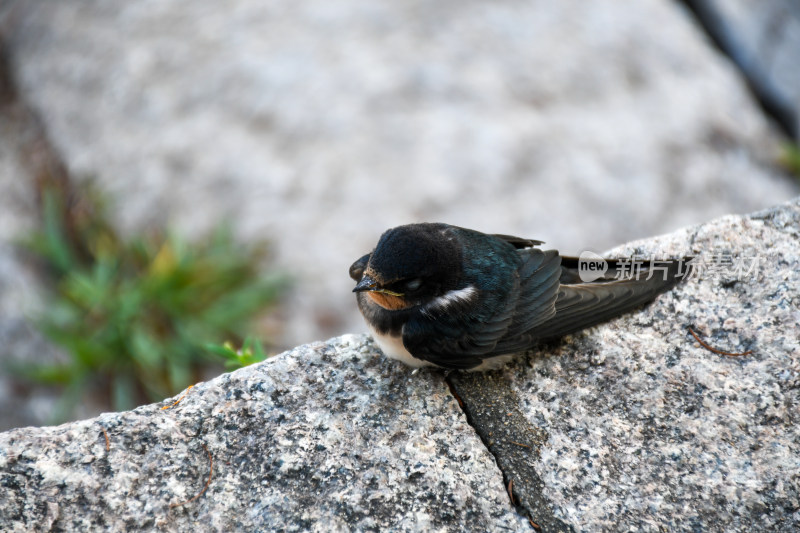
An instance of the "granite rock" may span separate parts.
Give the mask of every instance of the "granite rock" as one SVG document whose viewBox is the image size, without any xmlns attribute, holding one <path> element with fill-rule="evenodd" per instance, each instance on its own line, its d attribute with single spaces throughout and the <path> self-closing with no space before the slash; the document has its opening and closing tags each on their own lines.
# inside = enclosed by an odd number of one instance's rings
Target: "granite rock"
<svg viewBox="0 0 800 533">
<path fill-rule="evenodd" d="M 730 216 L 668 235 L 630 244 L 611 251 L 609 255 L 628 257 L 674 257 L 693 253 L 699 260 L 696 275 L 645 309 L 571 337 L 555 350 L 542 351 L 506 369 L 504 375 L 523 403 L 522 410 L 534 426 L 546 428 L 549 437 L 536 466 L 556 516 L 584 531 L 798 531 L 800 524 L 800 302 L 800 200 L 748 216 Z M 752 349 L 752 354 L 736 356 L 718 355 L 701 346 L 689 333 L 690 327 L 711 347 L 738 354 Z"/>
<path fill-rule="evenodd" d="M 0 529 L 12 531 L 108 529 L 186 531 L 195 529 L 314 531 L 341 530 L 523 530 L 542 515 L 543 531 L 797 531 L 800 526 L 800 334 L 800 301 L 800 199 L 750 216 L 731 216 L 611 250 L 609 255 L 639 258 L 696 256 L 694 277 L 640 310 L 526 354 L 500 370 L 480 377 L 427 369 L 414 371 L 381 356 L 368 337 L 353 335 L 299 347 L 265 362 L 204 382 L 161 404 L 55 427 L 18 429 L 0 434 Z M 728 352 L 752 352 L 745 355 L 722 355 L 700 345 L 689 333 L 690 326 L 709 345 Z"/>
<path fill-rule="evenodd" d="M 305 345 L 267 361 L 190 388 L 176 406 L 175 400 L 56 427 L 16 429 L 0 435 L 0 531 L 86 531 L 91 530 L 162 531 L 326 531 L 395 529 L 400 531 L 517 530 L 528 522 L 514 512 L 493 458 L 467 423 L 439 373 L 409 373 L 405 368 L 387 363 L 365 336 L 344 336 L 325 343 Z"/>
</svg>

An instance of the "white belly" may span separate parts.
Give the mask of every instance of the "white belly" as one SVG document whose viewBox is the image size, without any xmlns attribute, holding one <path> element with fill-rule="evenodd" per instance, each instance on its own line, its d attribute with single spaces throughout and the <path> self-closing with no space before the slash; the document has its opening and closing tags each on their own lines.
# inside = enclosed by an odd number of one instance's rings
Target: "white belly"
<svg viewBox="0 0 800 533">
<path fill-rule="evenodd" d="M 402 337 L 393 337 L 390 335 L 381 334 L 370 327 L 371 333 L 376 342 L 387 357 L 400 361 L 409 366 L 417 368 L 427 366 L 436 366 L 431 363 L 414 357 L 407 351 L 402 342 Z"/>
<path fill-rule="evenodd" d="M 376 342 L 387 357 L 400 361 L 411 367 L 416 368 L 431 366 L 439 366 L 432 363 L 413 357 L 405 348 L 402 341 L 402 337 L 393 337 L 390 335 L 381 334 L 370 327 L 371 333 Z M 479 366 L 466 370 L 469 372 L 482 372 L 496 369 L 508 363 L 514 356 L 514 354 L 497 356 L 486 359 Z"/>
</svg>

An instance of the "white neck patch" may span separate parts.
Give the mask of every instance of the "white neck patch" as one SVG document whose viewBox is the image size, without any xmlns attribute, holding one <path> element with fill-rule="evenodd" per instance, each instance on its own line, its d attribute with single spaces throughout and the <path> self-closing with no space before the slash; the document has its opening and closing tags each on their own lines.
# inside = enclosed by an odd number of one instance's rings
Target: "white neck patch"
<svg viewBox="0 0 800 533">
<path fill-rule="evenodd" d="M 477 291 L 474 286 L 471 285 L 464 288 L 450 291 L 438 297 L 428 304 L 422 309 L 423 313 L 433 310 L 443 311 L 448 309 L 450 306 L 458 304 L 467 304 L 477 295 Z"/>
</svg>

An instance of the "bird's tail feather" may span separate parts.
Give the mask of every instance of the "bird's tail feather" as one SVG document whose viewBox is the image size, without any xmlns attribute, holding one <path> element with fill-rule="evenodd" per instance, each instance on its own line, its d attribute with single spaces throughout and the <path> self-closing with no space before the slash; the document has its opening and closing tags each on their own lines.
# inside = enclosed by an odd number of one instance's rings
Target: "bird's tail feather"
<svg viewBox="0 0 800 533">
<path fill-rule="evenodd" d="M 687 276 L 686 268 L 689 258 L 680 260 L 655 262 L 648 268 L 640 270 L 636 276 L 610 281 L 606 278 L 587 283 L 569 283 L 562 275 L 562 282 L 555 305 L 556 311 L 554 316 L 531 331 L 534 337 L 544 340 L 556 338 L 606 321 L 632 310 L 652 300 L 658 295 L 672 288 Z"/>
</svg>

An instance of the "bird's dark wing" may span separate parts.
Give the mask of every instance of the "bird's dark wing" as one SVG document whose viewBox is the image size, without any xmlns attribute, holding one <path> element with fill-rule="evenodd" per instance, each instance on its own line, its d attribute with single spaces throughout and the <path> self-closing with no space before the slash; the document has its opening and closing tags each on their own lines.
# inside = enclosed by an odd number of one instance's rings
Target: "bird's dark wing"
<svg viewBox="0 0 800 533">
<path fill-rule="evenodd" d="M 533 328 L 529 333 L 534 337 L 542 340 L 556 338 L 603 322 L 634 309 L 652 300 L 658 295 L 672 288 L 682 280 L 680 261 L 664 261 L 652 272 L 644 271 L 638 279 L 624 279 L 616 281 L 597 281 L 589 283 L 561 284 L 555 305 L 555 315 Z"/>
<path fill-rule="evenodd" d="M 532 248 L 519 251 L 522 261 L 518 268 L 508 276 L 505 285 L 494 291 L 483 291 L 476 300 L 462 304 L 455 304 L 442 312 L 431 311 L 418 314 L 403 327 L 403 341 L 406 348 L 413 356 L 447 368 L 469 369 L 480 365 L 483 360 L 494 356 L 507 354 L 530 347 L 531 338 L 521 341 L 520 335 L 547 320 L 554 314 L 554 305 L 558 291 L 560 271 L 560 261 L 557 253 L 553 251 L 546 252 Z"/>
<path fill-rule="evenodd" d="M 350 267 L 349 272 L 350 277 L 357 282 L 362 280 L 363 273 L 366 268 L 370 258 L 371 254 L 366 254 L 353 263 Z"/>
<path fill-rule="evenodd" d="M 544 244 L 544 242 L 539 240 L 529 239 L 508 235 L 500 234 L 493 234 L 492 236 L 500 239 L 510 244 L 516 248 L 521 249 L 534 247 L 538 245 Z"/>
<path fill-rule="evenodd" d="M 557 252 L 553 250 L 543 252 L 537 249 L 524 249 L 518 253 L 528 257 L 520 268 L 520 294 L 515 310 L 514 319 L 506 334 L 498 343 L 494 351 L 494 356 L 518 352 L 531 348 L 537 340 L 530 332 L 556 315 L 556 302 L 559 292 L 561 271 L 561 259 Z"/>
</svg>

